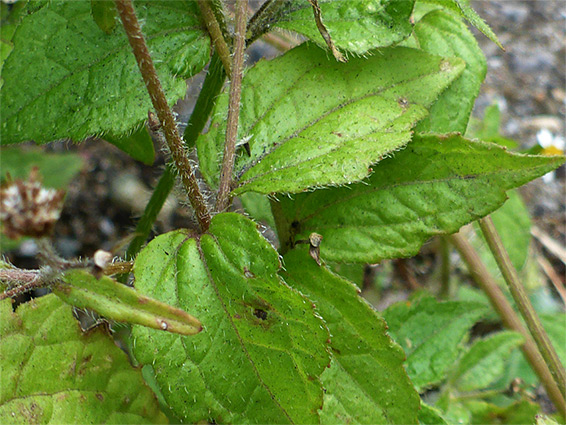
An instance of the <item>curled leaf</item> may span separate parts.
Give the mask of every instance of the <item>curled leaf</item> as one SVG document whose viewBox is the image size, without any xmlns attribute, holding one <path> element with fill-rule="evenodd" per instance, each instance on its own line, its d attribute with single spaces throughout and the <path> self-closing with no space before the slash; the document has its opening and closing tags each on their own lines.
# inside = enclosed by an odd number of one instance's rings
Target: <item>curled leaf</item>
<svg viewBox="0 0 566 425">
<path fill-rule="evenodd" d="M 76 307 L 92 309 L 101 315 L 109 319 L 122 322 L 128 322 L 183 335 L 194 335 L 201 331 L 201 323 L 195 318 L 184 311 L 164 303 L 140 294 L 133 289 L 119 283 L 108 277 L 103 277 L 99 280 L 84 270 L 73 270 L 66 272 L 63 279 L 65 283 L 55 285 L 54 291 L 62 300 Z"/>
</svg>

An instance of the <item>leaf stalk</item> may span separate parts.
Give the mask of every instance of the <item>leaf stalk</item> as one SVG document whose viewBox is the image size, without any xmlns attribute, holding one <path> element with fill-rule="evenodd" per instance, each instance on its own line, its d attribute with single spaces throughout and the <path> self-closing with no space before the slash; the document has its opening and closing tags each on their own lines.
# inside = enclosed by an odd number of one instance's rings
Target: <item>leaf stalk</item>
<svg viewBox="0 0 566 425">
<path fill-rule="evenodd" d="M 539 378 L 549 397 L 559 412 L 566 418 L 566 401 L 553 378 L 547 365 L 544 361 L 533 340 L 529 333 L 524 327 L 519 317 L 515 312 L 501 289 L 469 241 L 462 234 L 454 234 L 449 236 L 449 240 L 455 247 L 466 264 L 473 279 L 487 295 L 493 308 L 497 312 L 506 328 L 516 331 L 522 334 L 525 339 L 525 343 L 520 347 L 525 357 Z"/>
<path fill-rule="evenodd" d="M 223 211 L 228 207 L 230 199 L 230 194 L 235 157 L 235 149 L 238 130 L 238 125 L 240 109 L 241 87 L 243 72 L 247 11 L 248 0 L 238 0 L 236 4 L 236 18 L 234 42 L 234 56 L 232 77 L 230 86 L 229 101 L 229 105 L 223 161 L 222 165 L 218 195 L 216 203 L 216 211 Z"/>
<path fill-rule="evenodd" d="M 230 50 L 228 46 L 219 23 L 211 6 L 211 2 L 207 0 L 198 0 L 197 3 L 201 12 L 204 22 L 209 33 L 217 54 L 219 55 L 226 73 L 230 77 L 231 75 L 232 63 Z"/>
<path fill-rule="evenodd" d="M 506 282 L 518 308 L 541 354 L 549 368 L 554 379 L 564 398 L 566 399 L 566 373 L 550 340 L 520 280 L 517 272 L 513 265 L 490 216 L 479 220 L 480 227 L 490 249 Z"/>
<path fill-rule="evenodd" d="M 194 210 L 202 231 L 206 231 L 210 224 L 211 217 L 205 200 L 198 186 L 198 182 L 190 164 L 186 151 L 171 110 L 168 104 L 142 32 L 131 0 L 115 0 L 119 14 L 145 84 L 162 127 L 163 132 L 179 175 Z"/>
</svg>

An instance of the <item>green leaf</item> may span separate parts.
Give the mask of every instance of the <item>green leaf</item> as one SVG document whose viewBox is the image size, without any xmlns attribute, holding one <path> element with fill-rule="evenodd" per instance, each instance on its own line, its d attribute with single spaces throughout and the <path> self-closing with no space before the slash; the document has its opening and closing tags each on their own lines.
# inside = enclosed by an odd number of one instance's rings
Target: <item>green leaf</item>
<svg viewBox="0 0 566 425">
<path fill-rule="evenodd" d="M 77 141 L 106 132 L 121 136 L 130 131 L 146 119 L 151 103 L 123 29 L 119 26 L 110 34 L 106 34 L 95 24 L 90 12 L 90 2 L 54 0 L 22 20 L 14 36 L 14 50 L 5 62 L 3 70 L 4 86 L 0 94 L 2 105 L 1 134 L 3 145 L 31 140 L 41 143 L 67 138 Z M 209 59 L 210 41 L 200 24 L 196 3 L 191 1 L 136 1 L 136 8 L 140 21 L 144 22 L 143 30 L 170 105 L 185 95 L 186 88 L 185 79 L 200 71 Z"/>
<path fill-rule="evenodd" d="M 117 147 L 135 159 L 147 165 L 152 165 L 155 160 L 155 153 L 153 141 L 146 127 L 142 126 L 131 134 L 118 137 L 113 136 L 109 134 L 102 136 L 103 139 Z"/>
<path fill-rule="evenodd" d="M 449 425 L 446 421 L 439 410 L 421 401 L 421 408 L 418 415 L 419 424 L 424 425 Z"/>
<path fill-rule="evenodd" d="M 238 196 L 246 213 L 250 215 L 254 220 L 265 223 L 275 229 L 275 224 L 270 205 L 269 199 L 264 195 L 252 192 L 249 192 Z"/>
<path fill-rule="evenodd" d="M 323 23 L 326 27 L 335 45 L 341 50 L 358 55 L 362 55 L 372 49 L 394 45 L 410 35 L 412 28 L 410 17 L 415 0 L 355 0 L 341 1 L 319 0 Z M 280 20 L 275 23 L 275 27 L 300 33 L 313 40 L 322 46 L 327 46 L 315 23 L 312 7 L 307 0 L 294 0 L 287 3 L 287 9 Z"/>
<path fill-rule="evenodd" d="M 430 108 L 430 114 L 417 127 L 418 132 L 435 132 L 439 133 L 458 132 L 464 133 L 476 98 L 487 71 L 487 65 L 485 57 L 472 34 L 460 18 L 438 9 L 426 15 L 414 26 L 414 37 L 418 46 L 426 52 L 447 57 L 458 57 L 466 61 L 466 67 L 462 73 L 439 98 L 437 102 Z"/>
<path fill-rule="evenodd" d="M 108 319 L 117 321 L 143 325 L 151 328 L 184 335 L 194 335 L 202 330 L 201 323 L 195 318 L 184 311 L 140 294 L 132 288 L 119 283 L 108 277 L 104 276 L 98 279 L 86 271 L 82 270 L 72 270 L 65 273 L 63 277 L 64 284 L 57 284 L 54 288 L 54 292 L 64 301 L 76 307 L 90 309 L 94 311 Z"/>
<path fill-rule="evenodd" d="M 261 62 L 249 71 L 243 80 L 242 101 L 238 139 L 249 144 L 251 157 L 243 153 L 237 158 L 235 170 L 238 187 L 232 192 L 237 195 L 250 190 L 267 194 L 274 192 L 300 192 L 306 188 L 349 183 L 366 177 L 369 173 L 368 166 L 378 161 L 385 155 L 405 145 L 411 139 L 411 128 L 426 115 L 428 107 L 437 97 L 463 70 L 464 64 L 460 59 L 446 59 L 408 48 L 383 49 L 366 59 L 354 58 L 344 65 L 329 57 L 325 51 L 311 44 L 304 44 L 271 61 Z M 225 136 L 228 96 L 226 92 L 218 100 L 209 132 L 197 140 L 201 170 L 208 181 L 215 185 L 218 178 Z"/>
<path fill-rule="evenodd" d="M 408 424 L 417 422 L 417 412 L 419 408 L 419 398 L 411 384 L 403 367 L 404 353 L 388 336 L 386 323 L 359 294 L 359 290 L 350 282 L 334 274 L 325 267 L 319 267 L 304 248 L 289 251 L 284 258 L 285 270 L 282 274 L 287 282 L 314 302 L 318 311 L 325 320 L 331 334 L 331 347 L 333 354 L 331 366 L 322 374 L 322 381 L 325 391 L 321 422 L 325 424 L 338 423 Z"/>
<path fill-rule="evenodd" d="M 383 312 L 384 317 L 388 325 L 390 333 L 394 340 L 402 346 L 407 356 L 406 364 L 407 372 L 413 383 L 419 392 L 443 381 L 457 358 L 460 350 L 460 346 L 472 326 L 485 313 L 486 308 L 483 304 L 467 302 L 437 302 L 433 297 L 424 295 L 409 302 L 401 302 L 393 305 Z"/>
<path fill-rule="evenodd" d="M 471 24 L 502 49 L 504 49 L 496 35 L 487 24 L 473 9 L 469 4 L 469 0 L 418 0 L 421 2 L 430 4 L 439 5 L 448 10 L 466 19 Z"/>
<path fill-rule="evenodd" d="M 143 381 L 140 370 L 132 368 L 127 357 L 100 328 L 83 335 L 73 315 L 71 307 L 63 303 L 53 294 L 21 305 L 13 314 L 11 300 L 0 302 L 0 352 L 2 356 L 0 379 L 0 422 L 13 424 L 56 423 L 166 423 L 166 418 L 159 410 L 155 397 Z"/>
<path fill-rule="evenodd" d="M 106 33 L 106 34 L 110 34 L 116 26 L 117 22 L 117 10 L 114 2 L 106 0 L 91 0 L 91 13 L 94 20 L 100 29 Z"/>
<path fill-rule="evenodd" d="M 560 424 L 551 418 L 545 415 L 537 415 L 536 418 L 536 425 L 558 425 Z"/>
<path fill-rule="evenodd" d="M 83 163 L 82 158 L 78 155 L 74 153 L 46 153 L 41 149 L 33 147 L 26 147 L 25 149 L 19 148 L 3 148 L 0 157 L 0 168 L 1 170 L 0 181 L 4 183 L 8 174 L 14 179 L 27 179 L 33 167 L 38 167 L 41 176 L 45 187 L 60 189 L 65 189 L 75 177 L 82 167 Z"/>
<path fill-rule="evenodd" d="M 454 387 L 460 392 L 467 391 L 479 390 L 487 387 L 501 376 L 504 372 L 506 362 L 512 350 L 520 345 L 525 341 L 522 335 L 516 332 L 505 331 L 486 338 L 475 341 L 468 351 L 463 355 L 451 376 L 449 380 Z"/>
<path fill-rule="evenodd" d="M 295 195 L 293 199 L 282 198 L 274 208 L 280 241 L 283 246 L 292 246 L 294 241 L 307 238 L 312 231 L 324 236 L 321 246 L 321 256 L 330 261 L 375 263 L 386 258 L 408 257 L 416 254 L 423 243 L 433 235 L 456 232 L 461 226 L 488 214 L 498 208 L 506 199 L 505 191 L 541 176 L 563 163 L 565 158 L 513 154 L 495 145 L 467 140 L 457 135 L 416 137 L 404 150 L 378 164 L 367 181 L 345 188 L 322 190 L 312 193 Z"/>
<path fill-rule="evenodd" d="M 329 334 L 324 322 L 316 315 L 311 301 L 285 284 L 277 274 L 280 265 L 277 253 L 260 234 L 252 221 L 238 214 L 228 213 L 214 216 L 208 233 L 194 238 L 184 231 L 176 231 L 156 237 L 137 257 L 134 270 L 137 290 L 170 304 L 193 312 L 202 322 L 203 330 L 198 336 L 186 337 L 157 332 L 147 328 L 133 327 L 134 354 L 141 364 L 153 364 L 157 381 L 166 400 L 177 416 L 187 422 L 210 421 L 218 423 L 317 423 L 323 395 L 319 377 L 330 361 L 327 349 Z"/>
<path fill-rule="evenodd" d="M 472 413 L 471 424 L 475 425 L 508 424 L 524 425 L 533 423 L 537 414 L 540 410 L 540 406 L 534 403 L 525 400 L 516 402 L 505 407 L 501 407 L 494 404 L 478 400 L 473 400 L 461 403 Z"/>
<path fill-rule="evenodd" d="M 466 137 L 471 138 L 476 138 L 483 141 L 495 143 L 512 149 L 518 147 L 518 143 L 514 140 L 503 137 L 500 132 L 500 112 L 497 104 L 494 104 L 487 107 L 484 112 L 484 116 L 482 121 L 472 118 L 466 131 Z"/>
</svg>

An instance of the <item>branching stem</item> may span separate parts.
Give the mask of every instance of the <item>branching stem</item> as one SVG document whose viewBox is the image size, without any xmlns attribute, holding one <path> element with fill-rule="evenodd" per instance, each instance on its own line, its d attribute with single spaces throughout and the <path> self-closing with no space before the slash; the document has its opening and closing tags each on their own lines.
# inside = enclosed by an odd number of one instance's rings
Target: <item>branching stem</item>
<svg viewBox="0 0 566 425">
<path fill-rule="evenodd" d="M 238 130 L 238 125 L 240 109 L 241 87 L 244 57 L 247 11 L 248 0 L 237 0 L 236 7 L 236 19 L 234 41 L 234 56 L 229 98 L 229 105 L 223 161 L 222 165 L 218 195 L 216 205 L 216 210 L 221 211 L 225 210 L 229 204 L 233 170 L 235 159 L 235 148 Z"/>
<path fill-rule="evenodd" d="M 506 282 L 518 308 L 541 354 L 549 368 L 555 381 L 563 396 L 566 400 L 566 373 L 548 336 L 520 280 L 517 272 L 513 265 L 490 216 L 479 220 L 480 227 L 490 249 Z"/>
<path fill-rule="evenodd" d="M 499 315 L 503 323 L 507 328 L 521 333 L 525 339 L 525 343 L 521 347 L 525 357 L 539 378 L 547 393 L 559 412 L 566 418 L 566 402 L 554 380 L 547 365 L 544 361 L 533 340 L 529 333 L 524 327 L 519 317 L 515 312 L 495 280 L 491 275 L 475 250 L 468 240 L 460 234 L 454 234 L 449 237 L 451 243 L 455 246 L 464 262 L 466 263 L 472 277 L 487 295 L 493 308 Z"/>
<path fill-rule="evenodd" d="M 179 175 L 183 184 L 202 230 L 207 231 L 211 220 L 209 211 L 189 161 L 183 141 L 180 136 L 173 114 L 168 104 L 142 32 L 131 0 L 115 0 L 120 17 L 152 102 L 161 123 L 162 129 Z"/>
</svg>

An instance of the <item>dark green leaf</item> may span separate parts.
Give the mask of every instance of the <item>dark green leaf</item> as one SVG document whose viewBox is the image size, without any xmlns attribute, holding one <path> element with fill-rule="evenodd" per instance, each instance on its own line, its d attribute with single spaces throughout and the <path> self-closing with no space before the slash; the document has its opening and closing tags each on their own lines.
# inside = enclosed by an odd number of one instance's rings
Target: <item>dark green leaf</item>
<svg viewBox="0 0 566 425">
<path fill-rule="evenodd" d="M 506 362 L 512 350 L 522 344 L 525 341 L 521 334 L 509 331 L 507 332 L 500 332 L 484 339 L 476 340 L 469 350 L 462 357 L 459 361 L 454 371 L 449 379 L 451 384 L 460 392 L 467 391 L 480 390 L 487 387 L 496 380 L 501 377 L 504 371 Z"/>
<path fill-rule="evenodd" d="M 134 353 L 141 364 L 153 364 L 157 381 L 166 400 L 177 416 L 188 422 L 211 421 L 218 423 L 285 423 L 318 423 L 318 410 L 322 405 L 322 392 L 320 376 L 330 361 L 327 347 L 329 335 L 323 321 L 315 313 L 311 301 L 285 284 L 277 274 L 280 265 L 277 253 L 260 234 L 251 220 L 233 213 L 215 215 L 208 233 L 198 237 L 192 237 L 184 231 L 172 232 L 155 238 L 137 257 L 134 270 L 137 290 L 175 306 L 193 312 L 203 323 L 203 331 L 197 336 L 185 337 L 157 332 L 147 328 L 133 327 Z"/>
<path fill-rule="evenodd" d="M 65 284 L 57 284 L 54 288 L 54 292 L 64 301 L 76 307 L 89 309 L 94 311 L 108 319 L 117 321 L 143 325 L 151 328 L 184 335 L 194 335 L 202 330 L 201 323 L 195 318 L 186 312 L 151 298 L 142 295 L 133 289 L 117 282 L 108 277 L 104 276 L 98 279 L 84 270 L 71 270 L 64 274 L 63 280 Z"/>
<path fill-rule="evenodd" d="M 335 45 L 341 50 L 359 55 L 364 54 L 372 49 L 394 45 L 410 35 L 412 28 L 410 17 L 415 0 L 355 0 L 341 1 L 319 0 L 323 23 L 326 27 Z M 287 3 L 285 13 L 275 26 L 283 29 L 295 31 L 304 35 L 322 45 L 326 45 L 316 26 L 311 5 L 307 0 L 294 0 Z"/>
<path fill-rule="evenodd" d="M 118 137 L 113 136 L 109 134 L 102 136 L 103 139 L 114 145 L 135 159 L 148 165 L 152 165 L 155 159 L 155 152 L 152 138 L 149 134 L 146 127 L 142 126 L 131 134 Z"/>
<path fill-rule="evenodd" d="M 459 18 L 440 9 L 427 14 L 415 25 L 414 32 L 415 41 L 420 48 L 429 53 L 449 57 L 459 57 L 467 63 L 463 72 L 441 96 L 431 108 L 430 113 L 417 127 L 417 131 L 424 132 L 435 132 L 439 133 L 458 132 L 465 133 L 468 121 L 482 82 L 485 77 L 487 68 L 486 60 L 473 35 Z"/>
<path fill-rule="evenodd" d="M 72 423 L 167 423 L 166 418 L 159 410 L 154 395 L 144 383 L 140 371 L 131 367 L 127 357 L 101 329 L 83 334 L 73 316 L 71 307 L 63 303 L 55 295 L 49 295 L 22 305 L 13 313 L 10 299 L 0 302 L 0 351 L 2 358 L 0 365 L 0 422 L 14 424 L 51 423 L 55 424 Z"/>
<path fill-rule="evenodd" d="M 312 193 L 295 195 L 293 199 L 282 197 L 275 215 L 280 240 L 283 246 L 292 246 L 295 240 L 306 239 L 311 232 L 322 234 L 321 257 L 331 261 L 376 263 L 385 258 L 408 257 L 417 253 L 421 245 L 433 235 L 456 232 L 461 226 L 488 214 L 498 208 L 506 199 L 505 191 L 521 185 L 542 175 L 562 164 L 565 158 L 521 155 L 511 153 L 495 145 L 467 140 L 457 135 L 417 137 L 403 150 L 375 166 L 374 173 L 367 181 L 344 188 L 321 190 Z"/>
<path fill-rule="evenodd" d="M 64 138 L 69 138 L 76 141 L 106 132 L 119 136 L 130 131 L 146 119 L 151 103 L 123 29 L 119 26 L 108 36 L 98 28 L 90 13 L 90 2 L 54 0 L 22 20 L 14 36 L 14 50 L 5 62 L 3 70 L 4 86 L 0 94 L 2 104 L 1 133 L 3 144 L 32 140 L 42 143 Z M 138 17 L 144 24 L 143 29 L 163 86 L 170 104 L 184 96 L 186 89 L 185 79 L 201 70 L 209 59 L 210 40 L 201 27 L 196 3 L 191 1 L 136 1 Z"/>
<path fill-rule="evenodd" d="M 116 26 L 117 22 L 117 10 L 114 2 L 107 0 L 91 0 L 91 13 L 94 20 L 100 29 L 106 33 L 106 34 L 110 34 Z"/>
<path fill-rule="evenodd" d="M 322 382 L 325 389 L 324 404 L 321 416 L 321 423 L 327 424 L 336 423 L 408 424 L 417 422 L 416 414 L 419 408 L 419 398 L 412 386 L 403 367 L 404 354 L 398 345 L 393 342 L 386 332 L 387 328 L 383 320 L 359 294 L 359 290 L 353 284 L 334 274 L 325 267 L 320 267 L 309 255 L 306 248 L 293 250 L 284 257 L 285 270 L 282 274 L 287 282 L 307 296 L 315 303 L 317 310 L 325 320 L 331 334 L 331 345 L 333 356 L 331 367 L 322 374 Z"/>
<path fill-rule="evenodd" d="M 460 345 L 473 325 L 485 312 L 486 308 L 483 304 L 468 302 L 438 302 L 432 297 L 424 295 L 407 302 L 400 302 L 389 307 L 383 314 L 392 336 L 403 348 L 407 356 L 406 364 L 407 372 L 417 390 L 421 391 L 444 380 L 448 371 L 452 368 L 461 348 Z"/>
<path fill-rule="evenodd" d="M 405 145 L 411 139 L 411 128 L 427 114 L 427 108 L 450 83 L 462 72 L 464 65 L 460 58 L 445 59 L 412 49 L 404 48 L 383 49 L 366 59 L 353 59 L 345 64 L 337 62 L 316 46 L 304 44 L 271 61 L 259 63 L 247 73 L 243 81 L 242 102 L 238 137 L 241 143 L 249 143 L 251 157 L 244 153 L 237 159 L 235 169 L 238 186 L 233 192 L 239 194 L 249 191 L 264 193 L 279 192 L 299 192 L 307 188 L 350 183 L 365 178 L 369 174 L 368 166 L 378 161 L 385 155 Z M 209 132 L 198 139 L 197 144 L 202 173 L 214 186 L 218 178 L 225 136 L 228 96 L 225 92 L 218 100 Z"/>
</svg>

